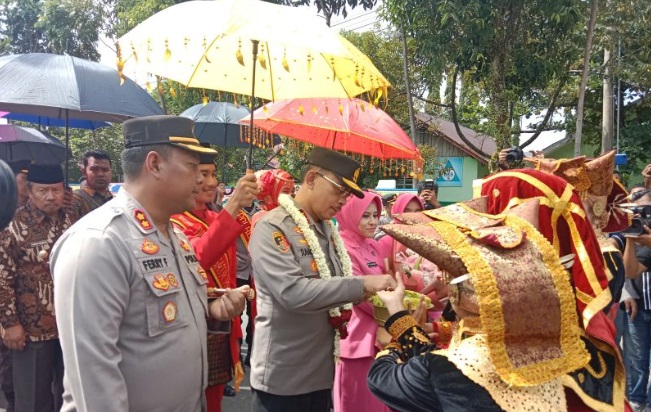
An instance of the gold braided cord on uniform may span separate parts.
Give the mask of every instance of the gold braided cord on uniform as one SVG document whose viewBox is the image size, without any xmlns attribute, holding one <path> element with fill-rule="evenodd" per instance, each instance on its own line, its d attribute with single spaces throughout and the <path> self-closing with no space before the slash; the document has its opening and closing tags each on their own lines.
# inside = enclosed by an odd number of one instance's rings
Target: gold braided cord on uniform
<svg viewBox="0 0 651 412">
<path fill-rule="evenodd" d="M 578 321 L 571 286 L 554 250 L 544 238 L 530 225 L 522 225 L 524 230 L 531 234 L 533 244 L 540 248 L 546 268 L 551 272 L 555 288 L 561 302 L 561 334 L 559 343 L 563 354 L 562 357 L 543 361 L 530 365 L 516 368 L 510 360 L 505 340 L 506 328 L 499 288 L 491 266 L 481 254 L 455 226 L 444 222 L 432 222 L 431 224 L 463 261 L 466 267 L 471 270 L 472 281 L 478 296 L 480 306 L 482 330 L 490 349 L 491 359 L 499 376 L 507 383 L 518 386 L 526 386 L 537 385 L 556 378 L 566 372 L 583 366 L 589 358 L 579 339 Z M 517 218 L 507 218 L 510 222 L 517 221 Z"/>
</svg>

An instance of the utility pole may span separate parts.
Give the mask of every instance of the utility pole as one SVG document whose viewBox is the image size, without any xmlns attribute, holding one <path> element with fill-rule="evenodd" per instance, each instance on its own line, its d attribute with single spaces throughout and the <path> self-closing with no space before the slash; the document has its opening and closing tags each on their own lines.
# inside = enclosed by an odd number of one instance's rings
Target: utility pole
<svg viewBox="0 0 651 412">
<path fill-rule="evenodd" d="M 612 78 L 612 62 L 611 51 L 605 47 L 604 52 L 604 63 L 603 88 L 602 119 L 602 142 L 601 149 L 602 153 L 609 151 L 613 148 L 614 116 L 614 102 Z"/>
<path fill-rule="evenodd" d="M 406 36 L 406 32 L 403 27 L 402 32 L 403 63 L 403 68 L 404 72 L 405 82 L 408 104 L 408 110 L 410 121 L 410 130 L 412 141 L 416 144 L 418 144 L 416 130 L 415 117 L 413 107 L 413 102 L 410 84 L 409 70 L 408 65 L 408 56 Z"/>
<path fill-rule="evenodd" d="M 591 0 L 591 12 L 588 25 L 588 30 L 584 54 L 583 67 L 577 107 L 577 116 L 575 136 L 574 155 L 577 158 L 581 153 L 581 148 L 582 134 L 585 93 L 588 78 L 590 57 L 594 33 L 594 28 L 596 23 L 598 4 L 598 0 Z"/>
</svg>

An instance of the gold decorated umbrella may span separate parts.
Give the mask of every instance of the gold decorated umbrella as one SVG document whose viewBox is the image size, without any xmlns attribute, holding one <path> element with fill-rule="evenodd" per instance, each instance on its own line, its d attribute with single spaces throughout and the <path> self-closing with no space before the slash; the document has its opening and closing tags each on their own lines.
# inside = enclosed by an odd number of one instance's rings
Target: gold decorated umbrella
<svg viewBox="0 0 651 412">
<path fill-rule="evenodd" d="M 331 29 L 308 9 L 276 5 L 258 0 L 216 0 L 212 1 L 189 1 L 172 6 L 150 17 L 118 40 L 118 70 L 122 70 L 125 64 L 133 62 L 150 73 L 165 77 L 190 87 L 219 90 L 270 100 L 313 97 L 331 98 L 335 97 L 346 98 L 368 93 L 368 98 L 376 103 L 387 94 L 389 83 L 368 58 L 347 40 Z"/>
</svg>

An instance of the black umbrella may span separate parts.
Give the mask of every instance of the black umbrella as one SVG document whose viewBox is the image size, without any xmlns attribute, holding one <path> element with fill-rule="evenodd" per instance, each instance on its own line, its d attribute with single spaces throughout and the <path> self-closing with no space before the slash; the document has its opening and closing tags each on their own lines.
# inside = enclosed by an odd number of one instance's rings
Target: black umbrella
<svg viewBox="0 0 651 412">
<path fill-rule="evenodd" d="M 240 127 L 238 121 L 250 115 L 250 111 L 244 106 L 235 106 L 234 104 L 226 102 L 211 102 L 204 104 L 198 104 L 189 108 L 179 115 L 185 117 L 192 119 L 195 123 L 194 128 L 194 135 L 201 141 L 220 147 L 236 147 L 243 148 L 248 147 L 248 143 L 240 141 Z"/>
<path fill-rule="evenodd" d="M 247 148 L 251 145 L 240 140 L 240 127 L 239 120 L 246 118 L 250 115 L 249 109 L 241 105 L 237 106 L 228 102 L 211 102 L 204 104 L 197 104 L 185 110 L 179 115 L 191 119 L 195 122 L 194 129 L 195 136 L 201 141 L 220 147 L 226 147 Z M 277 135 L 273 135 L 273 146 L 277 145 L 281 143 L 281 138 Z M 226 161 L 226 153 L 224 153 L 224 168 Z M 224 174 L 224 170 L 222 170 L 222 177 Z"/>
<path fill-rule="evenodd" d="M 9 162 L 13 162 L 19 160 L 28 160 L 38 163 L 63 163 L 67 157 L 72 156 L 70 152 L 62 142 L 48 133 L 31 128 L 12 125 L 0 125 L 0 159 Z"/>
<path fill-rule="evenodd" d="M 98 63 L 66 55 L 39 53 L 2 56 L 0 60 L 0 110 L 4 111 L 63 119 L 66 125 L 66 147 L 69 142 L 69 119 L 96 120 L 110 122 L 120 122 L 135 117 L 164 114 L 162 109 L 145 90 L 126 77 L 122 81 L 116 70 Z M 68 168 L 68 159 L 66 159 L 66 173 Z"/>
</svg>

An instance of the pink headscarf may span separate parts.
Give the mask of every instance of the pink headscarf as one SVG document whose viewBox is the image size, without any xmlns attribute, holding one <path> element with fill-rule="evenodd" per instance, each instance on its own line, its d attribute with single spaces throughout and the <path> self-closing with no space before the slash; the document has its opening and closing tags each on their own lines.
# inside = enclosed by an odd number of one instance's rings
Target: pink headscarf
<svg viewBox="0 0 651 412">
<path fill-rule="evenodd" d="M 391 213 L 394 214 L 404 213 L 406 207 L 411 201 L 415 201 L 419 203 L 422 211 L 424 209 L 424 205 L 422 199 L 415 194 L 407 193 L 402 193 L 397 197 L 391 210 Z"/>
<path fill-rule="evenodd" d="M 368 192 L 364 192 L 364 198 L 361 199 L 354 196 L 350 197 L 342 209 L 337 213 L 335 217 L 338 223 L 340 233 L 344 241 L 347 245 L 354 244 L 362 244 L 366 240 L 373 240 L 367 238 L 360 234 L 358 226 L 363 214 L 371 203 L 374 201 L 377 207 L 378 215 L 382 211 L 382 202 L 380 196 L 374 193 Z"/>
</svg>

